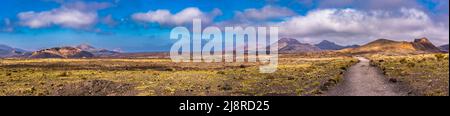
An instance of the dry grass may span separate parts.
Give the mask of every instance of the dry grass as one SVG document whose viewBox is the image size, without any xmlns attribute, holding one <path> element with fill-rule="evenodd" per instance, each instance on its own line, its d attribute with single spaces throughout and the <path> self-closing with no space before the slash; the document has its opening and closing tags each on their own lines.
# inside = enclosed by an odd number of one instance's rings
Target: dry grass
<svg viewBox="0 0 450 116">
<path fill-rule="evenodd" d="M 218 96 L 229 95 L 234 96 L 295 95 L 319 95 L 329 87 L 340 81 L 346 69 L 357 61 L 353 58 L 345 57 L 321 58 L 312 58 L 281 57 L 277 73 L 267 74 L 259 73 L 258 63 L 173 63 L 168 59 L 4 59 L 0 60 L 0 95 L 9 95 L 30 96 L 41 95 L 45 96 L 52 95 L 128 95 L 151 96 L 193 95 L 196 96 Z M 122 91 L 115 91 L 114 88 L 117 88 Z"/>
<path fill-rule="evenodd" d="M 391 82 L 395 82 L 405 86 L 409 90 L 411 94 L 415 95 L 436 96 L 448 96 L 449 80 L 449 63 L 448 54 L 426 54 L 422 55 L 396 56 L 390 56 L 374 55 L 368 57 L 372 60 L 372 64 L 378 67 L 389 77 Z"/>
</svg>

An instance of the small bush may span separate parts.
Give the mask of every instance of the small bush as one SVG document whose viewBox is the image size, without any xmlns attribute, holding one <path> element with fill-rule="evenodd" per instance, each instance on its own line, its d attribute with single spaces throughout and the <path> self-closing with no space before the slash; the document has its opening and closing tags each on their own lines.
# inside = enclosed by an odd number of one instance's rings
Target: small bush
<svg viewBox="0 0 450 116">
<path fill-rule="evenodd" d="M 347 70 L 347 67 L 343 66 L 339 68 L 342 70 Z"/>
<path fill-rule="evenodd" d="M 217 74 L 221 74 L 222 75 L 226 73 L 223 71 L 218 71 Z"/>
<path fill-rule="evenodd" d="M 406 58 L 402 58 L 399 62 L 402 64 L 404 64 L 408 62 Z"/>
<path fill-rule="evenodd" d="M 232 86 L 228 84 L 226 84 L 221 87 L 219 88 L 222 90 L 223 90 L 227 91 L 232 90 Z"/>
<path fill-rule="evenodd" d="M 409 67 L 415 67 L 415 63 L 414 62 L 410 62 L 406 65 Z"/>
<path fill-rule="evenodd" d="M 445 55 L 443 54 L 436 54 L 435 56 L 437 60 L 443 60 L 445 57 Z"/>
<path fill-rule="evenodd" d="M 58 75 L 60 77 L 66 77 L 70 75 L 69 72 L 64 72 Z"/>
</svg>

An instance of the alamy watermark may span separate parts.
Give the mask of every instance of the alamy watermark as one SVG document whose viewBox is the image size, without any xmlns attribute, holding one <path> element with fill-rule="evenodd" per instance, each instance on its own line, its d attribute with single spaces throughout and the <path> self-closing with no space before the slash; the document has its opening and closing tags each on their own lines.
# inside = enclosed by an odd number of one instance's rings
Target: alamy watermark
<svg viewBox="0 0 450 116">
<path fill-rule="evenodd" d="M 249 26 L 244 28 L 240 27 L 225 27 L 225 33 L 223 34 L 220 28 L 213 26 L 206 27 L 202 32 L 202 25 L 200 19 L 193 19 L 192 34 L 187 27 L 175 27 L 170 34 L 170 39 L 176 40 L 178 41 L 171 46 L 170 57 L 173 62 L 260 62 L 264 64 L 259 68 L 261 73 L 272 73 L 277 70 L 278 60 L 278 27 L 253 27 Z M 201 40 L 210 40 L 205 43 Z"/>
</svg>

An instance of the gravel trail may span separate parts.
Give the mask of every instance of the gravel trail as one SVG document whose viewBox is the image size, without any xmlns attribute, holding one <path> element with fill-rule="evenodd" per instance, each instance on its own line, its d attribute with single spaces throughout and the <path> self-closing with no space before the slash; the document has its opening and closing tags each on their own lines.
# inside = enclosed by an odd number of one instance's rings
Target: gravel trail
<svg viewBox="0 0 450 116">
<path fill-rule="evenodd" d="M 360 62 L 350 67 L 346 74 L 345 74 L 343 82 L 339 84 L 326 93 L 327 96 L 405 96 L 406 94 L 402 92 L 393 84 L 388 82 L 384 76 L 377 68 L 370 65 L 370 61 L 368 59 L 361 57 L 357 57 Z"/>
</svg>

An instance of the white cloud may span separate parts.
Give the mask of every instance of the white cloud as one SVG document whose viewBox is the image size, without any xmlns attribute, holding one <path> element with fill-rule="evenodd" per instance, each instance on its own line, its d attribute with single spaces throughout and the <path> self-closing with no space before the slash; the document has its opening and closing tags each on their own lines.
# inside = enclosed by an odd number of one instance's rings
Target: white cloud
<svg viewBox="0 0 450 116">
<path fill-rule="evenodd" d="M 132 18 L 137 21 L 148 22 L 154 23 L 158 23 L 162 25 L 181 25 L 191 23 L 194 18 L 197 18 L 202 19 L 202 22 L 207 24 L 212 23 L 213 20 L 216 16 L 221 14 L 220 10 L 216 9 L 210 13 L 206 13 L 195 7 L 189 7 L 175 14 L 172 14 L 169 10 L 161 9 L 154 11 L 149 11 L 146 13 L 136 13 L 132 15 Z"/>
<path fill-rule="evenodd" d="M 379 38 L 385 38 L 397 40 L 406 40 L 411 41 L 413 38 L 426 37 L 430 38 L 434 43 L 448 43 L 449 35 L 449 28 L 443 24 L 434 22 L 425 12 L 415 9 L 407 9 L 403 8 L 398 11 L 386 11 L 380 10 L 364 11 L 352 9 L 323 9 L 311 11 L 304 16 L 299 16 L 293 17 L 276 25 L 280 26 L 280 32 L 282 36 L 298 38 L 303 39 L 303 41 L 314 43 L 323 40 L 332 40 L 342 44 L 355 44 L 353 43 L 361 44 Z"/>
<path fill-rule="evenodd" d="M 92 12 L 83 12 L 74 9 L 60 8 L 61 9 L 56 9 L 49 11 L 40 12 L 36 12 L 32 11 L 19 13 L 18 16 L 21 22 L 21 25 L 27 26 L 33 28 L 37 28 L 48 27 L 54 25 L 60 25 L 64 27 L 73 28 L 82 28 L 87 27 L 95 23 L 97 19 L 97 14 Z"/>
<path fill-rule="evenodd" d="M 54 9 L 47 11 L 38 12 L 32 11 L 22 12 L 17 15 L 20 21 L 19 23 L 24 26 L 27 26 L 31 28 L 38 28 L 49 27 L 55 25 L 64 27 L 69 28 L 77 28 L 75 29 L 89 28 L 97 22 L 98 16 L 96 12 L 97 10 L 106 8 L 111 5 L 107 3 L 101 3 L 93 2 L 91 3 L 77 2 L 70 3 L 64 4 L 59 8 Z"/>
</svg>

